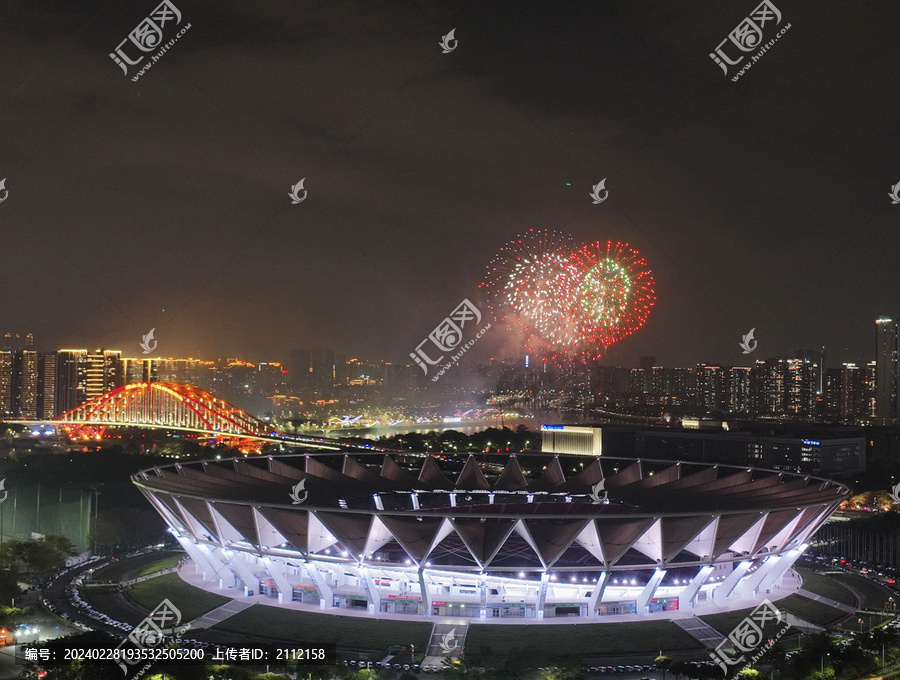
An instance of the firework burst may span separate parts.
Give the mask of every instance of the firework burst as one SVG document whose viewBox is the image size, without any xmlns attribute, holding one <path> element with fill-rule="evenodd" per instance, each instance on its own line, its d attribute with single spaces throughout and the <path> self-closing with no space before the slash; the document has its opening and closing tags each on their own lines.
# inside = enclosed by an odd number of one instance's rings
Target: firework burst
<svg viewBox="0 0 900 680">
<path fill-rule="evenodd" d="M 569 287 L 569 260 L 574 241 L 569 237 L 554 231 L 533 229 L 504 245 L 487 267 L 488 273 L 481 286 L 487 303 L 497 317 L 524 331 L 531 341 L 565 344 L 568 330 L 561 321 L 563 315 L 559 305 Z"/>
<path fill-rule="evenodd" d="M 597 346 L 604 348 L 638 330 L 645 322 L 655 301 L 655 281 L 643 257 L 627 244 L 607 242 L 603 244 L 599 242 L 580 247 L 571 254 L 572 287 L 567 298 L 566 310 L 580 330 L 582 343 L 587 346 Z"/>
<path fill-rule="evenodd" d="M 487 303 L 498 317 L 526 334 L 526 350 L 599 357 L 609 345 L 631 334 L 644 324 L 655 301 L 655 281 L 643 257 L 626 243 L 599 242 L 574 248 L 572 238 L 552 231 L 532 230 L 503 247 L 488 266 L 488 274 L 481 286 Z"/>
</svg>

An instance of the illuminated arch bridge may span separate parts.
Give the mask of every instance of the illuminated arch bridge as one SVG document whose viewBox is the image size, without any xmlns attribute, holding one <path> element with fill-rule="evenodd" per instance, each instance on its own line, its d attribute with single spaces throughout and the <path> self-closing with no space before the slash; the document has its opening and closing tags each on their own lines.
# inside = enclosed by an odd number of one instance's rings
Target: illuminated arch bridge
<svg viewBox="0 0 900 680">
<path fill-rule="evenodd" d="M 218 397 L 191 385 L 167 382 L 144 382 L 130 384 L 114 389 L 55 418 L 54 422 L 75 439 L 100 439 L 108 427 L 135 427 L 192 432 L 233 445 L 242 450 L 259 450 L 263 443 L 269 442 L 320 448 L 341 448 L 343 444 L 330 439 L 287 435 Z"/>
</svg>

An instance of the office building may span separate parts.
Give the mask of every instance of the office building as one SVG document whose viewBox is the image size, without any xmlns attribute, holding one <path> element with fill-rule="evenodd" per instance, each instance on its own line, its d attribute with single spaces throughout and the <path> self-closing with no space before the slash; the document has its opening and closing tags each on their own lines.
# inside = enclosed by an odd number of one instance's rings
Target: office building
<svg viewBox="0 0 900 680">
<path fill-rule="evenodd" d="M 898 394 L 900 394 L 900 373 L 898 373 L 898 351 L 900 351 L 900 324 L 889 318 L 878 318 L 876 322 L 876 354 L 875 393 L 876 425 L 900 425 L 900 403 L 898 403 Z"/>
</svg>

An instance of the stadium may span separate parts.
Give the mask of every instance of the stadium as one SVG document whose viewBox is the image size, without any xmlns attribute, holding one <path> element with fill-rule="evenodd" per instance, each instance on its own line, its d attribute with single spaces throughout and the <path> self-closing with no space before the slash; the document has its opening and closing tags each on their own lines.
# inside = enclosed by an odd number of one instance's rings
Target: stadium
<svg viewBox="0 0 900 680">
<path fill-rule="evenodd" d="M 602 457 L 526 454 L 435 455 L 331 451 L 174 464 L 143 470 L 132 479 L 166 521 L 210 591 L 241 592 L 257 601 L 376 617 L 464 617 L 468 620 L 595 621 L 681 616 L 748 606 L 748 601 L 772 598 L 812 535 L 850 493 L 841 483 L 800 474 L 734 466 Z"/>
</svg>

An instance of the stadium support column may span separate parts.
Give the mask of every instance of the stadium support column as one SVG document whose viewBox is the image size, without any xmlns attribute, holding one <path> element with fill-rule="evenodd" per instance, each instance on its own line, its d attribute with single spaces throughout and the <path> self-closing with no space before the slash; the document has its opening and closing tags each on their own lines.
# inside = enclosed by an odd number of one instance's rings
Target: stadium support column
<svg viewBox="0 0 900 680">
<path fill-rule="evenodd" d="M 479 577 L 480 608 L 480 614 L 479 612 L 480 619 L 485 620 L 487 617 L 487 587 L 486 576 L 483 572 Z"/>
<path fill-rule="evenodd" d="M 593 616 L 597 615 L 600 603 L 602 599 L 603 592 L 609 580 L 609 572 L 601 572 L 590 598 L 589 605 L 589 615 Z"/>
<path fill-rule="evenodd" d="M 693 607 L 693 599 L 699 590 L 705 582 L 709 575 L 715 568 L 711 565 L 706 565 L 700 569 L 697 574 L 678 596 L 678 607 L 680 612 Z"/>
<path fill-rule="evenodd" d="M 221 574 L 225 569 L 224 564 L 215 558 L 215 556 L 210 554 L 208 546 L 204 544 L 195 543 L 189 539 L 182 536 L 178 540 L 187 553 L 191 556 L 202 573 L 204 581 L 209 581 L 215 579 L 221 580 Z"/>
<path fill-rule="evenodd" d="M 267 556 L 263 558 L 263 563 L 277 586 L 279 591 L 279 595 L 278 599 L 279 603 L 283 603 L 286 597 L 288 602 L 292 601 L 293 597 L 293 587 L 286 578 L 286 566 L 282 560 L 275 560 Z"/>
<path fill-rule="evenodd" d="M 791 567 L 803 551 L 800 549 L 793 549 L 787 553 L 781 555 L 777 563 L 770 568 L 762 577 L 756 586 L 756 592 L 768 591 L 785 573 Z"/>
<path fill-rule="evenodd" d="M 259 583 L 259 579 L 253 572 L 251 566 L 244 560 L 249 555 L 242 551 L 236 551 L 228 549 L 224 550 L 231 566 L 237 573 L 244 585 L 244 594 L 248 596 L 251 595 L 258 595 Z"/>
<path fill-rule="evenodd" d="M 330 587 L 321 573 L 315 563 L 307 561 L 304 565 L 308 574 L 315 585 L 320 597 L 320 609 L 327 609 L 334 606 L 334 598 L 333 591 Z"/>
<path fill-rule="evenodd" d="M 544 617 L 544 608 L 547 592 L 549 585 L 549 574 L 542 572 L 540 582 L 539 593 L 535 611 L 537 620 L 542 620 Z"/>
<path fill-rule="evenodd" d="M 421 597 L 424 610 L 423 615 L 430 617 L 431 615 L 432 607 L 431 602 L 432 602 L 429 591 L 427 586 L 425 570 L 423 567 L 419 567 L 418 571 L 419 581 L 421 592 Z"/>
<path fill-rule="evenodd" d="M 724 605 L 727 598 L 738 584 L 752 564 L 752 561 L 746 560 L 740 562 L 733 570 L 731 574 L 713 591 L 713 599 L 716 605 Z"/>
<path fill-rule="evenodd" d="M 369 597 L 369 612 L 375 614 L 380 612 L 380 606 L 381 600 L 379 590 L 376 585 L 368 570 L 363 564 L 358 567 L 358 572 L 365 583 L 365 589 Z"/>
<path fill-rule="evenodd" d="M 758 587 L 758 585 L 782 560 L 782 556 L 778 555 L 769 555 L 757 568 L 754 572 L 743 579 L 741 581 L 735 589 L 735 593 L 738 597 L 747 598 L 752 598 Z"/>
<path fill-rule="evenodd" d="M 645 615 L 649 613 L 649 604 L 656 590 L 666 574 L 666 569 L 657 568 L 652 575 L 644 588 L 638 596 L 636 600 L 636 606 L 637 614 L 641 615 Z"/>
</svg>

